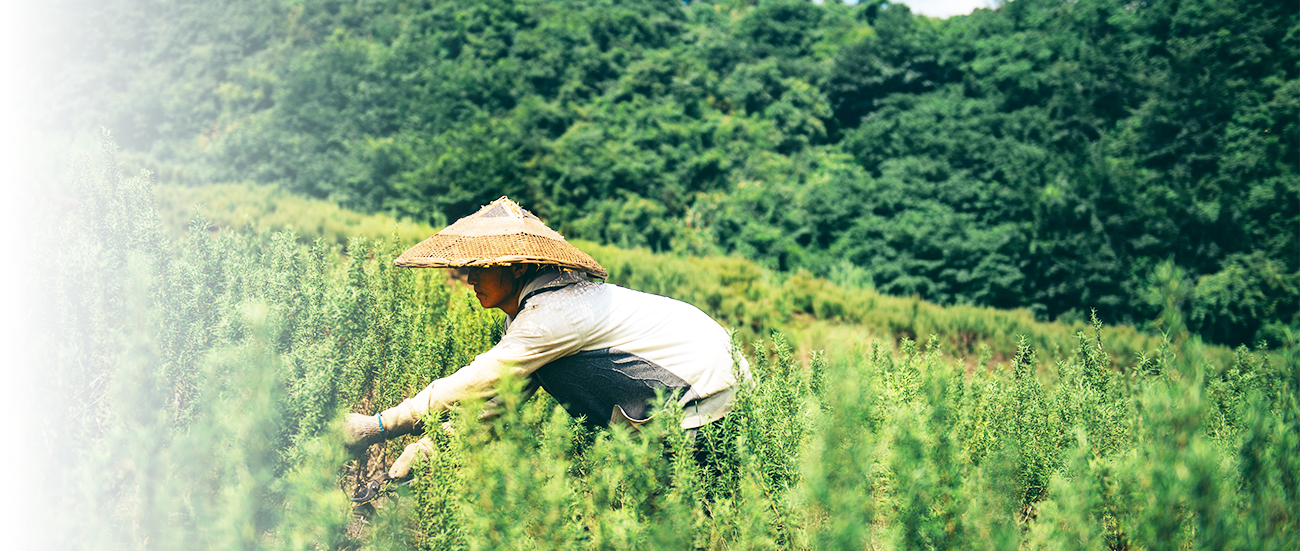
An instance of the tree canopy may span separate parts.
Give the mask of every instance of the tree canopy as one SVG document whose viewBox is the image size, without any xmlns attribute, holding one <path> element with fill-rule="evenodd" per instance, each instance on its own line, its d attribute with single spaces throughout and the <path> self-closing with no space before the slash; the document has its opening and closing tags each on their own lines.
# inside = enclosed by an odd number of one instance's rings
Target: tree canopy
<svg viewBox="0 0 1300 551">
<path fill-rule="evenodd" d="M 253 180 L 354 207 L 438 224 L 507 194 L 571 237 L 664 251 L 740 254 L 781 270 L 805 269 L 819 275 L 852 273 L 882 291 L 935 301 L 1026 308 L 1043 318 L 1078 318 L 1093 307 L 1107 320 L 1145 322 L 1165 331 L 1191 330 L 1222 344 L 1277 342 L 1300 330 L 1300 126 L 1300 5 L 1258 0 L 1018 0 L 943 21 L 913 14 L 902 4 L 847 5 L 789 0 L 748 1 L 486 0 L 480 2 L 296 0 L 110 0 L 70 13 L 67 79 L 51 96 L 66 124 L 107 127 L 162 178 L 191 183 Z"/>
</svg>

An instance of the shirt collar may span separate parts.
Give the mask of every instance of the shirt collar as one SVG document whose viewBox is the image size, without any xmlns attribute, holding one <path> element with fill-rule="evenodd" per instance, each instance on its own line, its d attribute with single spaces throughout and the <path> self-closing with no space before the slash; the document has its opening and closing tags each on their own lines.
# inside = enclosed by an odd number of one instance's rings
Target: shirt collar
<svg viewBox="0 0 1300 551">
<path fill-rule="evenodd" d="M 519 309 L 522 310 L 528 298 L 537 292 L 549 289 L 563 287 L 581 281 L 586 281 L 585 272 L 549 269 L 538 274 L 521 289 L 519 295 Z M 507 320 L 512 321 L 513 317 Z"/>
</svg>

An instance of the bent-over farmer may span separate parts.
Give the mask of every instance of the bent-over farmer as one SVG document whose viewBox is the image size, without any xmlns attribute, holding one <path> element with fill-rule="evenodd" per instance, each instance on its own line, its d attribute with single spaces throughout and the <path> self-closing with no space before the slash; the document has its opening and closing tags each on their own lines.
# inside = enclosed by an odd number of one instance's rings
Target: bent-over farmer
<svg viewBox="0 0 1300 551">
<path fill-rule="evenodd" d="M 526 379 L 525 397 L 541 386 L 573 415 L 592 425 L 627 424 L 638 427 L 651 418 L 650 404 L 658 391 L 676 398 L 684 410 L 683 429 L 695 429 L 724 417 L 729 410 L 738 372 L 748 378 L 748 367 L 742 356 L 733 355 L 729 334 L 716 322 L 694 306 L 673 299 L 588 280 L 588 276 L 607 278 L 604 268 L 514 202 L 504 196 L 411 248 L 394 261 L 400 267 L 463 267 L 482 307 L 501 309 L 507 316 L 504 334 L 500 342 L 451 375 L 434 381 L 416 395 L 376 415 L 348 414 L 344 434 L 351 445 L 367 445 L 417 430 L 425 414 L 448 408 L 462 399 L 489 397 L 503 373 Z M 416 456 L 433 450 L 427 438 L 408 446 L 389 470 L 389 478 L 404 478 Z"/>
</svg>

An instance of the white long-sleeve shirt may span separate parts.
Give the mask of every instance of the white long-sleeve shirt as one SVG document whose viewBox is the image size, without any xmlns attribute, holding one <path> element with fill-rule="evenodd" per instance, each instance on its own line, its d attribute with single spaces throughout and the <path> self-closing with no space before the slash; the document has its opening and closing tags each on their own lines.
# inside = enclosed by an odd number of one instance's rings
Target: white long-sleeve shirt
<svg viewBox="0 0 1300 551">
<path fill-rule="evenodd" d="M 682 428 L 696 428 L 722 417 L 729 409 L 737 372 L 747 379 L 748 365 L 740 354 L 733 355 L 729 335 L 718 323 L 692 305 L 666 297 L 631 290 L 611 284 L 588 282 L 581 273 L 550 271 L 539 275 L 520 292 L 523 308 L 508 322 L 501 342 L 455 373 L 435 381 L 405 403 L 418 415 L 449 407 L 460 399 L 489 396 L 502 375 L 507 372 L 539 382 L 573 413 L 585 415 L 595 425 L 626 420 L 636 424 L 642 421 L 646 391 L 655 387 L 677 392 L 686 412 Z"/>
</svg>

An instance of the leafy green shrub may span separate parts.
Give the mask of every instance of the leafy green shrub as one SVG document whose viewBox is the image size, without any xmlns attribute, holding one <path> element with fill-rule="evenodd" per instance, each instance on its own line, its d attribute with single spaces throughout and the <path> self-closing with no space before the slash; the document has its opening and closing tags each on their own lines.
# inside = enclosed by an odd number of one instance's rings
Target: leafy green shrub
<svg viewBox="0 0 1300 551">
<path fill-rule="evenodd" d="M 691 302 L 737 331 L 743 342 L 766 336 L 773 328 L 783 331 L 802 351 L 825 349 L 830 358 L 839 359 L 875 338 L 896 341 L 900 335 L 915 339 L 938 334 L 948 348 L 971 364 L 986 344 L 991 360 L 1007 361 L 1016 353 L 1019 336 L 1027 336 L 1032 347 L 1053 358 L 1067 355 L 1074 347 L 1074 334 L 1088 327 L 1083 321 L 1062 324 L 1040 323 L 1026 310 L 1001 310 L 972 306 L 943 307 L 913 298 L 887 296 L 855 282 L 842 286 L 803 272 L 781 275 L 742 258 L 713 256 L 695 257 L 650 252 L 645 249 L 622 249 L 579 240 L 575 243 L 601 261 L 611 273 L 610 282 Z M 240 185 L 191 188 L 159 187 L 156 202 L 169 233 L 176 236 L 194 211 L 188 200 L 213 202 L 199 212 L 212 217 L 208 227 L 245 231 L 282 231 L 291 227 L 300 243 L 311 244 L 318 238 L 329 244 L 348 244 L 347 236 L 359 236 L 371 240 L 396 239 L 398 248 L 416 243 L 435 229 L 380 215 L 360 215 L 320 200 L 306 199 L 275 191 L 273 187 Z M 1159 339 L 1125 326 L 1111 326 L 1108 341 L 1113 367 L 1159 345 Z M 1208 346 L 1203 350 L 1218 364 L 1232 361 L 1232 350 Z"/>
<path fill-rule="evenodd" d="M 1191 321 L 1195 328 L 1208 339 L 1217 342 L 1256 344 L 1262 340 L 1273 346 L 1287 345 L 1284 327 L 1290 326 L 1292 333 L 1300 327 L 1300 284 L 1300 273 L 1288 273 L 1285 265 L 1258 253 L 1231 255 L 1225 260 L 1221 271 L 1200 278 L 1192 292 Z M 1273 325 L 1265 327 L 1269 320 L 1274 320 Z"/>
<path fill-rule="evenodd" d="M 577 240 L 577 244 L 606 266 L 612 283 L 672 297 L 692 303 L 737 330 L 744 340 L 759 338 L 775 328 L 788 334 L 805 349 L 822 348 L 839 360 L 874 337 L 898 342 L 903 336 L 915 340 L 937 334 L 947 347 L 966 359 L 979 354 L 983 344 L 1003 362 L 1015 356 L 1023 336 L 1033 348 L 1056 359 L 1068 355 L 1074 347 L 1075 335 L 1089 326 L 1082 322 L 1059 324 L 1038 322 L 1028 310 L 1002 310 L 973 306 L 940 306 L 912 297 L 892 297 L 868 288 L 840 286 L 802 271 L 785 276 L 736 257 L 686 257 L 651 253 L 643 249 L 626 250 Z M 1160 339 L 1126 325 L 1110 327 L 1105 368 L 1113 368 L 1159 345 Z M 1202 352 L 1220 364 L 1232 361 L 1232 351 L 1221 347 L 1204 347 Z"/>
<path fill-rule="evenodd" d="M 337 245 L 320 240 L 306 247 L 291 233 L 208 231 L 209 224 L 197 218 L 188 237 L 172 249 L 162 236 L 145 175 L 126 179 L 116 166 L 110 141 L 99 159 L 82 159 L 73 178 L 87 199 L 77 211 L 52 222 L 62 229 L 50 287 L 56 315 L 43 319 L 65 353 L 49 359 L 50 381 L 41 430 L 69 439 L 50 450 L 79 450 L 64 476 L 52 479 L 42 488 L 64 515 L 93 519 L 84 529 L 52 533 L 53 539 L 109 547 L 155 544 L 161 547 L 190 547 L 201 541 L 220 547 L 303 548 L 346 543 L 347 503 L 338 487 L 344 456 L 332 428 L 340 410 L 390 405 L 472 355 L 490 345 L 501 332 L 498 318 L 464 310 L 468 298 L 463 291 L 456 296 L 433 274 L 393 269 L 393 246 L 352 240 L 344 257 Z M 441 332 L 433 332 L 446 311 L 465 314 Z M 391 460 L 401 443 L 392 443 L 375 458 Z M 86 253 L 97 262 L 78 260 Z M 362 474 L 365 463 L 351 469 Z"/>
<path fill-rule="evenodd" d="M 1112 323 L 1141 323 L 1160 313 L 1143 300 L 1149 272 L 1167 258 L 1193 281 L 1206 277 L 1193 333 L 1226 346 L 1280 341 L 1295 327 L 1300 165 L 1300 77 L 1291 61 L 1300 55 L 1293 4 L 1266 0 L 1187 0 L 1133 4 L 1132 0 L 1030 0 L 943 19 L 923 17 L 901 2 L 499 0 L 480 2 L 376 0 L 351 4 L 332 0 L 181 2 L 160 7 L 152 0 L 116 0 L 69 8 L 39 6 L 32 14 L 59 22 L 53 36 L 61 46 L 40 94 L 61 107 L 40 120 L 60 140 L 92 121 L 118 128 L 135 159 L 175 184 L 245 181 L 280 184 L 293 192 L 437 226 L 507 194 L 575 237 L 664 251 L 738 255 L 784 273 L 843 274 L 848 263 L 856 285 L 940 304 L 1024 308 L 1038 319 L 1075 319 L 1095 307 Z M 301 236 L 346 242 L 334 209 L 318 227 L 277 212 Z M 181 200 L 185 209 L 200 201 L 222 212 L 220 197 Z M 1014 333 L 1003 356 L 1015 355 Z"/>
<path fill-rule="evenodd" d="M 991 348 L 982 346 L 975 366 L 944 355 L 954 342 L 934 335 L 923 346 L 905 336 L 804 365 L 782 333 L 749 344 L 753 381 L 738 388 L 731 415 L 693 434 L 679 429 L 680 408 L 668 404 L 643 431 L 585 429 L 544 393 L 521 404 L 518 380 L 503 383 L 504 414 L 485 425 L 477 421 L 480 404 L 466 403 L 448 415 L 451 433 L 429 424 L 437 452 L 417 465 L 414 483 L 388 490 L 372 505 L 352 508 L 345 496 L 386 467 L 415 434 L 349 457 L 332 429 L 342 412 L 382 409 L 457 368 L 501 337 L 502 319 L 436 272 L 397 269 L 390 264 L 400 247 L 388 241 L 302 244 L 294 233 L 224 230 L 213 236 L 200 219 L 186 240 L 168 244 L 149 205 L 148 177 L 126 178 L 115 170 L 110 146 L 99 159 L 85 159 L 75 177 L 90 199 L 62 218 L 48 285 L 40 290 L 57 316 L 34 320 L 61 340 L 39 368 L 50 376 L 35 421 L 50 443 L 35 452 L 61 475 L 38 480 L 51 524 L 41 536 L 49 548 L 510 549 L 736 548 L 791 549 L 886 547 L 929 549 L 1002 548 L 1293 548 L 1299 540 L 1300 374 L 1292 348 L 1268 353 L 1243 349 L 1222 364 L 1193 338 L 1177 344 L 1166 340 L 1128 362 L 1117 358 L 1099 321 L 1050 370 L 1026 337 L 1006 366 L 990 365 Z M 793 305 L 796 290 L 829 300 L 843 289 L 762 279 L 768 273 L 735 259 L 661 257 L 598 249 L 624 277 L 679 282 L 684 292 L 743 310 L 749 298 Z M 913 301 L 860 294 L 893 315 L 960 323 L 970 311 L 949 312 Z M 840 295 L 847 312 L 862 307 Z"/>
</svg>

